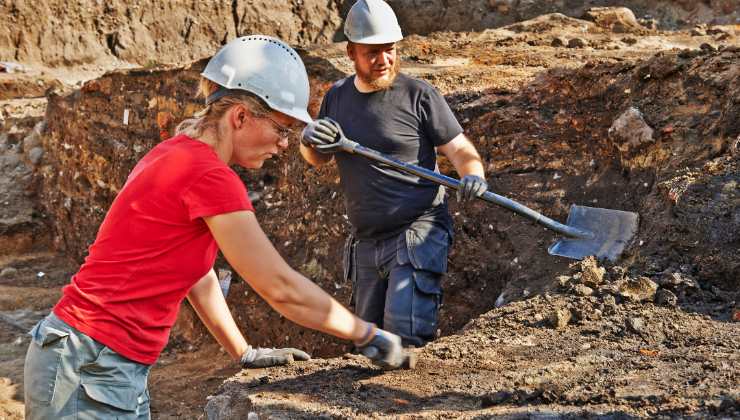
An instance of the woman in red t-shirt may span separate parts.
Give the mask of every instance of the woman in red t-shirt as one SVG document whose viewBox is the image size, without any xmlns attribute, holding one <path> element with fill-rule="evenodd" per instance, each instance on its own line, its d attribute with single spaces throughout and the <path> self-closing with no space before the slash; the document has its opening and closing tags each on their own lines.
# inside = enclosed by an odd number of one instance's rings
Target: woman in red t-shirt
<svg viewBox="0 0 740 420">
<path fill-rule="evenodd" d="M 210 60 L 202 75 L 200 92 L 206 99 L 206 109 L 179 125 L 176 136 L 157 145 L 138 162 L 110 208 L 83 265 L 63 291 L 63 295 L 51 314 L 34 327 L 25 365 L 26 418 L 149 418 L 148 372 L 165 345 L 182 300 L 187 298 L 205 325 L 226 351 L 245 368 L 268 367 L 311 358 L 299 349 L 254 348 L 248 344 L 234 322 L 213 269 L 218 248 L 243 279 L 278 312 L 298 324 L 354 342 L 373 362 L 385 367 L 400 367 L 405 358 L 399 337 L 379 329 L 355 316 L 310 280 L 294 270 L 279 255 L 259 225 L 243 184 L 229 165 L 256 168 L 288 146 L 288 137 L 311 118 L 307 112 L 309 85 L 305 67 L 296 52 L 280 40 L 265 36 L 246 36 L 229 42 Z"/>
</svg>

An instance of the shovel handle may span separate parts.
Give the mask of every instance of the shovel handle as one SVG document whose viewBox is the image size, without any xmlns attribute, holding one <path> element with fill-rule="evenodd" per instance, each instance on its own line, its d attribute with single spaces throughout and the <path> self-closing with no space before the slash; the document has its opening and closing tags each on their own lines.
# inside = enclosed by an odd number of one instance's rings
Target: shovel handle
<svg viewBox="0 0 740 420">
<path fill-rule="evenodd" d="M 413 164 L 407 163 L 385 155 L 351 140 L 347 139 L 341 150 L 350 153 L 360 155 L 369 159 L 383 163 L 400 170 L 449 188 L 458 190 L 461 184 L 459 180 Z M 592 232 L 565 225 L 547 217 L 513 200 L 490 191 L 477 197 L 483 200 L 503 207 L 529 219 L 553 231 L 572 238 L 583 239 L 591 239 L 595 237 Z"/>
</svg>

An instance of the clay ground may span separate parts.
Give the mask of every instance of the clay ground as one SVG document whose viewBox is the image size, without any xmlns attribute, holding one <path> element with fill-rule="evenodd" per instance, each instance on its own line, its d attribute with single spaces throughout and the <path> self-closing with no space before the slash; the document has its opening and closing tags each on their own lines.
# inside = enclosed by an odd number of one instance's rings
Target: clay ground
<svg viewBox="0 0 740 420">
<path fill-rule="evenodd" d="M 282 368 L 241 371 L 209 338 L 185 304 L 165 353 L 151 371 L 150 385 L 153 418 L 246 418 L 253 412 L 264 418 L 687 418 L 736 418 L 740 416 L 740 294 L 738 189 L 740 62 L 739 25 L 705 26 L 678 31 L 658 31 L 637 27 L 620 28 L 552 14 L 500 29 L 409 36 L 402 45 L 403 70 L 431 82 L 444 93 L 486 162 L 490 180 L 496 190 L 563 221 L 572 202 L 639 212 L 642 219 L 637 238 L 617 263 L 574 263 L 545 253 L 553 235 L 504 211 L 480 203 L 462 208 L 453 204 L 457 241 L 451 258 L 439 340 L 419 350 L 416 370 L 382 372 L 360 357 L 344 354 L 348 347 L 282 324 L 279 332 L 265 331 L 251 322 L 277 319 L 243 283 L 233 285 L 228 301 L 253 342 L 276 345 L 276 334 L 287 333 L 286 344 L 307 348 L 319 359 Z M 3 243 L 0 264 L 0 418 L 22 418 L 22 363 L 28 341 L 23 332 L 48 311 L 79 264 L 79 255 L 94 226 L 80 226 L 80 221 L 99 213 L 73 210 L 84 201 L 37 203 L 48 188 L 51 156 L 37 162 L 31 152 L 35 146 L 54 154 L 51 141 L 26 140 L 41 119 L 36 103 L 3 102 L 5 121 L 0 180 Z M 341 241 L 341 203 L 336 197 L 335 172 L 307 170 L 293 150 L 246 184 L 264 198 L 255 203 L 264 225 L 282 253 L 345 301 L 349 293 L 332 256 Z M 311 75 L 322 82 L 352 70 L 340 44 L 308 48 L 303 56 L 324 64 Z M 290 200 L 298 190 L 329 214 L 327 226 L 312 225 L 303 204 Z M 616 120 L 631 106 L 639 108 L 645 120 L 622 138 Z M 648 141 L 630 134 L 647 125 L 655 132 Z M 48 218 L 66 214 L 66 224 L 47 228 Z M 306 223 L 296 228 L 280 221 L 296 215 Z M 31 173 L 46 173 L 47 185 L 35 185 Z M 88 203 L 106 203 L 96 191 Z M 60 121 L 48 121 L 51 130 L 62 130 Z M 78 247 L 59 254 L 60 243 Z M 287 172 L 295 184 L 282 181 Z M 103 173 L 97 179 L 110 186 Z"/>
</svg>

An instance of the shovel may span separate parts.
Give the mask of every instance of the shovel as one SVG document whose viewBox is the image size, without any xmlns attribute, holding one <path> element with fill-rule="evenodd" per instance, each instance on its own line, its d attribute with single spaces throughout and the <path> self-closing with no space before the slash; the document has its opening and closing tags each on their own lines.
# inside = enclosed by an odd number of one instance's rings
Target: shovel
<svg viewBox="0 0 740 420">
<path fill-rule="evenodd" d="M 477 198 L 496 204 L 534 221 L 553 231 L 565 236 L 548 248 L 549 254 L 580 260 L 592 255 L 601 260 L 608 259 L 614 263 L 637 232 L 639 217 L 637 213 L 617 210 L 572 205 L 565 225 L 547 217 L 515 201 L 487 190 L 486 192 Z M 400 161 L 363 146 L 347 138 L 341 146 L 341 150 L 362 156 L 455 190 L 460 189 L 460 181 L 419 166 Z"/>
</svg>

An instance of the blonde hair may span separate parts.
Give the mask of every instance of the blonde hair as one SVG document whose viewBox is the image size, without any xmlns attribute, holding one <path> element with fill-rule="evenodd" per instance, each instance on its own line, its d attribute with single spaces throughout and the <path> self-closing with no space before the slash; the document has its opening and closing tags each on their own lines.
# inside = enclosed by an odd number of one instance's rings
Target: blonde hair
<svg viewBox="0 0 740 420">
<path fill-rule="evenodd" d="M 175 135 L 184 134 L 194 138 L 200 137 L 207 129 L 215 129 L 218 136 L 218 122 L 225 113 L 234 105 L 243 105 L 247 106 L 251 113 L 257 117 L 263 117 L 268 115 L 272 111 L 263 100 L 257 96 L 247 91 L 239 91 L 239 92 L 225 96 L 213 102 L 200 111 L 194 114 L 193 118 L 186 119 L 176 126 Z M 206 98 L 220 88 L 220 86 L 208 79 L 202 77 L 199 83 L 198 91 L 195 97 L 201 97 Z"/>
</svg>

